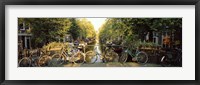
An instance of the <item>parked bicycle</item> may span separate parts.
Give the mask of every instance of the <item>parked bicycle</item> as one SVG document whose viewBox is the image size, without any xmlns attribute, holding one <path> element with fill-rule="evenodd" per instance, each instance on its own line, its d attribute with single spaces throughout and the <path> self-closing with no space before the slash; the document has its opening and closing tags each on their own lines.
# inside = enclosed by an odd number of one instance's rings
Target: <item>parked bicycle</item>
<svg viewBox="0 0 200 85">
<path fill-rule="evenodd" d="M 95 63 L 96 62 L 98 57 L 101 57 L 101 55 L 102 54 L 98 53 L 97 48 L 96 46 L 93 51 L 87 51 L 85 54 L 85 62 L 88 63 Z"/>
<path fill-rule="evenodd" d="M 51 54 L 50 56 L 50 51 L 47 51 L 47 49 L 43 50 L 42 50 L 40 54 L 40 56 L 38 62 L 38 66 L 41 67 L 45 67 L 50 66 L 50 62 L 52 59 Z"/>
<path fill-rule="evenodd" d="M 165 54 L 163 55 L 160 61 L 162 66 L 168 67 L 171 66 L 182 66 L 182 50 L 180 49 L 176 49 L 178 48 L 174 49 L 166 50 Z"/>
<path fill-rule="evenodd" d="M 52 65 L 50 66 L 57 66 L 61 65 L 65 62 L 76 63 L 84 63 L 85 59 L 85 57 L 84 53 L 79 50 L 77 49 L 79 48 L 71 48 L 70 50 L 66 50 L 63 46 L 60 53 L 57 53 L 52 56 L 52 60 L 51 63 Z"/>
<path fill-rule="evenodd" d="M 106 46 L 105 52 L 103 52 L 103 62 L 118 62 L 119 60 L 119 56 L 114 50 L 114 44 L 110 43 L 109 42 Z"/>
<path fill-rule="evenodd" d="M 133 61 L 135 58 L 138 63 L 143 64 L 147 63 L 149 58 L 148 57 L 147 53 L 143 51 L 140 51 L 138 46 L 136 49 L 132 50 L 133 48 L 132 47 L 128 47 L 124 46 L 124 48 L 120 58 L 122 58 L 120 60 L 124 61 L 125 63 L 128 57 L 129 54 L 132 58 Z"/>
<path fill-rule="evenodd" d="M 23 52 L 24 57 L 23 58 L 19 60 L 18 65 L 20 67 L 33 67 L 38 66 L 38 62 L 39 54 L 38 56 L 39 49 L 33 50 L 31 51 L 27 49 L 24 49 Z"/>
</svg>

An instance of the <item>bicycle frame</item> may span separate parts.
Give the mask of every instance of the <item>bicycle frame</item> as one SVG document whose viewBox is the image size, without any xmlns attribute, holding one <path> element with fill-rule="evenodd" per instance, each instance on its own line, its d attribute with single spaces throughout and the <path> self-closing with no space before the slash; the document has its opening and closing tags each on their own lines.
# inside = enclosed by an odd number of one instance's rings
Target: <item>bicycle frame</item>
<svg viewBox="0 0 200 85">
<path fill-rule="evenodd" d="M 33 54 L 34 52 L 29 51 L 31 50 L 25 50 L 27 51 L 25 55 L 24 53 L 24 57 L 19 60 L 18 65 L 23 61 L 21 60 L 25 60 L 24 59 L 29 61 L 29 65 L 30 64 L 29 66 L 32 66 L 37 65 L 33 62 L 35 62 L 36 58 L 33 58 Z"/>
<path fill-rule="evenodd" d="M 129 54 L 132 58 L 135 57 L 138 52 L 135 52 L 135 54 L 132 53 L 130 49 L 126 49 L 125 52 Z"/>
<path fill-rule="evenodd" d="M 70 60 L 71 56 L 72 58 L 75 53 L 73 52 L 74 53 L 70 56 L 67 52 L 66 53 L 64 48 L 63 47 L 60 54 L 59 54 L 61 58 L 64 58 L 64 61 L 69 60 Z M 73 49 L 72 51 L 74 51 Z"/>
<path fill-rule="evenodd" d="M 69 56 L 63 49 L 60 55 L 62 57 L 66 59 L 64 59 L 65 61 L 70 59 L 68 58 Z"/>
</svg>

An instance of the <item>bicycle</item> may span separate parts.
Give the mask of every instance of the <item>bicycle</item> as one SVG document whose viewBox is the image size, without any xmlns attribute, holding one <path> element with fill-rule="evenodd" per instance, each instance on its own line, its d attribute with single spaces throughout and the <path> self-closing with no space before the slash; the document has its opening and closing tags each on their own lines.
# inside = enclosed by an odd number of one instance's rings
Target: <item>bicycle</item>
<svg viewBox="0 0 200 85">
<path fill-rule="evenodd" d="M 96 62 L 98 57 L 102 56 L 100 55 L 102 54 L 98 53 L 97 48 L 96 46 L 93 51 L 87 51 L 85 54 L 85 62 L 87 63 L 91 63 L 92 64 Z"/>
<path fill-rule="evenodd" d="M 136 59 L 136 61 L 141 64 L 146 64 L 147 63 L 149 58 L 148 57 L 147 53 L 143 51 L 140 51 L 139 48 L 136 48 L 135 53 L 133 53 L 130 47 L 125 47 L 124 45 L 125 48 L 122 53 L 121 55 L 121 59 L 122 57 L 125 61 L 128 57 L 129 54 L 132 58 L 133 61 L 135 57 Z"/>
<path fill-rule="evenodd" d="M 19 60 L 18 65 L 20 67 L 33 67 L 38 66 L 37 62 L 39 57 L 37 56 L 39 55 L 33 53 L 38 53 L 38 49 L 31 51 L 26 49 L 22 50 L 24 51 L 23 55 L 24 53 L 24 57 L 23 58 Z"/>
<path fill-rule="evenodd" d="M 106 46 L 105 53 L 104 51 L 103 55 L 104 53 L 103 62 L 118 62 L 119 60 L 119 55 L 115 52 L 113 47 L 115 46 L 112 44 L 107 44 Z"/>
<path fill-rule="evenodd" d="M 175 49 L 166 50 L 165 54 L 163 55 L 160 61 L 162 66 L 166 67 L 175 66 L 182 66 L 182 50 L 180 49 L 175 48 Z"/>
<path fill-rule="evenodd" d="M 38 61 L 38 65 L 39 67 L 43 67 L 50 66 L 50 62 L 52 59 L 50 55 L 50 53 L 51 52 L 47 51 L 47 48 L 45 51 L 41 51 L 40 54 L 39 60 Z"/>
<path fill-rule="evenodd" d="M 63 45 L 60 49 L 60 47 L 52 48 L 51 47 L 44 49 L 46 50 L 41 52 L 41 57 L 39 58 L 39 62 L 38 62 L 40 67 L 46 67 L 47 66 L 52 67 L 62 65 L 64 62 L 62 58 L 61 58 L 54 55 L 59 53 L 52 53 L 60 50 L 62 51 L 62 47 L 63 49 L 64 47 Z"/>
<path fill-rule="evenodd" d="M 74 63 L 84 63 L 85 59 L 85 57 L 84 53 L 83 53 L 76 48 L 70 49 L 72 50 L 66 50 L 63 46 L 60 53 L 57 53 L 52 56 L 52 61 L 51 62 L 52 66 L 56 66 L 57 65 L 58 66 L 64 64 L 62 63 L 69 61 L 67 62 Z M 67 51 L 69 52 L 66 52 Z"/>
</svg>

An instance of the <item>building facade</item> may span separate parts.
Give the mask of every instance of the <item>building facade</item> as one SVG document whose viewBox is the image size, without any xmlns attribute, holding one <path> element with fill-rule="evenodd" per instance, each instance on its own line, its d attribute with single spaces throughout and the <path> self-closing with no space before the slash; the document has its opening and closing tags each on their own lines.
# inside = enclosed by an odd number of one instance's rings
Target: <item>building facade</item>
<svg viewBox="0 0 200 85">
<path fill-rule="evenodd" d="M 26 26 L 24 21 L 23 24 L 19 25 L 18 28 L 18 49 L 31 49 L 31 40 L 32 34 L 29 33 L 30 29 L 31 30 L 30 26 Z"/>
</svg>

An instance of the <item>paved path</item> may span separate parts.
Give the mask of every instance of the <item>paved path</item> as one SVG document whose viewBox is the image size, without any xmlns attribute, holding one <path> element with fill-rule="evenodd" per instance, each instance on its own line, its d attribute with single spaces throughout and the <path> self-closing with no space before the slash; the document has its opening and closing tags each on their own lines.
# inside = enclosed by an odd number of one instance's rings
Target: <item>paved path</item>
<svg viewBox="0 0 200 85">
<path fill-rule="evenodd" d="M 65 64 L 62 66 L 67 67 L 161 67 L 161 65 L 148 63 L 143 65 L 141 64 L 136 63 L 132 62 L 121 63 L 117 62 L 110 62 L 108 63 L 101 63 L 87 64 L 77 64 L 79 63 L 75 64 L 70 64 L 72 63 L 68 64 Z"/>
</svg>

